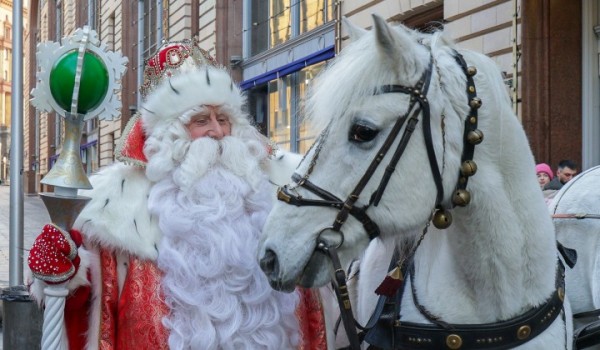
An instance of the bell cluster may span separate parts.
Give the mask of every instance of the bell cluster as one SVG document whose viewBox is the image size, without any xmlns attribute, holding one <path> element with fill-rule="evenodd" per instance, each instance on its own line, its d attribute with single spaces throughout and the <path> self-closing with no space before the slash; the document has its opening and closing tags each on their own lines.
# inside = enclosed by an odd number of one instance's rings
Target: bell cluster
<svg viewBox="0 0 600 350">
<path fill-rule="evenodd" d="M 454 206 L 466 207 L 471 201 L 471 193 L 465 188 L 469 177 L 473 176 L 477 171 L 477 164 L 471 159 L 464 159 L 461 165 L 457 187 L 452 197 L 452 202 Z M 483 141 L 484 135 L 482 131 L 477 128 L 477 110 L 482 106 L 482 100 L 476 96 L 472 96 L 469 101 L 470 111 L 469 116 L 466 121 L 468 131 L 465 137 L 465 148 L 470 149 L 470 158 L 472 158 L 474 147 Z M 450 226 L 452 222 L 452 217 L 450 211 L 445 208 L 438 208 L 435 212 L 432 218 L 432 222 L 437 229 L 444 229 Z M 476 90 L 472 78 L 477 72 L 477 68 L 470 66 L 465 70 L 468 77 L 468 85 L 467 90 L 470 95 L 474 95 Z"/>
</svg>

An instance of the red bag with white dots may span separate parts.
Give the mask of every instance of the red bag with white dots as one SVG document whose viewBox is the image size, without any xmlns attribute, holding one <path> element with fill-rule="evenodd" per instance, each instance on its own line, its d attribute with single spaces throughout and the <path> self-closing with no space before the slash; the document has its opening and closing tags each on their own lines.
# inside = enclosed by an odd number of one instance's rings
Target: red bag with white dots
<svg viewBox="0 0 600 350">
<path fill-rule="evenodd" d="M 79 267 L 80 259 L 77 253 L 77 249 L 82 243 L 82 237 L 80 232 L 76 230 L 65 231 L 54 224 L 46 224 L 41 233 L 35 240 L 29 253 L 28 264 L 33 276 L 50 284 L 56 284 L 65 282 L 71 279 L 76 273 Z"/>
</svg>

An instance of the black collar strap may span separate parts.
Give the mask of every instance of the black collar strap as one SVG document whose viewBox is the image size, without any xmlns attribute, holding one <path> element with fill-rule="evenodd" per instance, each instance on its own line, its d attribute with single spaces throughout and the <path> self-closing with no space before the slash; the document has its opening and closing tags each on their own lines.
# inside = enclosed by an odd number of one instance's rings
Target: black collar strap
<svg viewBox="0 0 600 350">
<path fill-rule="evenodd" d="M 394 348 L 399 348 L 408 350 L 427 349 L 475 349 L 496 350 L 511 349 L 527 342 L 543 332 L 549 327 L 562 311 L 564 296 L 564 266 L 560 260 L 557 263 L 555 289 L 550 297 L 542 304 L 528 311 L 521 315 L 506 321 L 484 324 L 445 324 L 446 328 L 433 324 L 421 324 L 409 322 L 395 322 L 393 329 Z"/>
</svg>

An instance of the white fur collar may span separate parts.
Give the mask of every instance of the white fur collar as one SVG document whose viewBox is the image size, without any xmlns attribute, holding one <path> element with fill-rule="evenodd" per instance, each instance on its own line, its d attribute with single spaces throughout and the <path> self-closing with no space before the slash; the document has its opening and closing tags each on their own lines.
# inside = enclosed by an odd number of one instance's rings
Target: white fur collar
<svg viewBox="0 0 600 350">
<path fill-rule="evenodd" d="M 88 191 L 81 191 L 81 195 L 91 197 L 91 201 L 86 206 L 79 216 L 74 224 L 74 228 L 81 231 L 86 241 L 92 241 L 110 249 L 125 251 L 144 259 L 150 259 L 154 260 L 158 257 L 157 245 L 162 235 L 157 224 L 157 219 L 149 214 L 147 207 L 147 197 L 152 183 L 146 178 L 143 168 L 127 165 L 120 163 L 116 163 L 105 168 L 90 178 L 93 189 Z"/>
</svg>

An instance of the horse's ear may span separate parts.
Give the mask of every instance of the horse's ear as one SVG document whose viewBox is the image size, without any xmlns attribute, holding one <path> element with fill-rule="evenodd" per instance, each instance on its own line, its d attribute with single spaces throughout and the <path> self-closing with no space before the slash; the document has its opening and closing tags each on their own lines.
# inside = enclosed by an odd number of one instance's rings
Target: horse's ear
<svg viewBox="0 0 600 350">
<path fill-rule="evenodd" d="M 392 29 L 383 18 L 377 15 L 373 14 L 374 26 L 378 46 L 381 52 L 392 62 L 405 61 L 411 57 L 412 48 L 414 44 L 408 32 L 404 30 L 397 31 Z"/>
<path fill-rule="evenodd" d="M 342 17 L 342 21 L 346 28 L 348 32 L 350 40 L 354 41 L 358 39 L 368 32 L 364 29 L 352 23 L 346 16 Z"/>
</svg>

